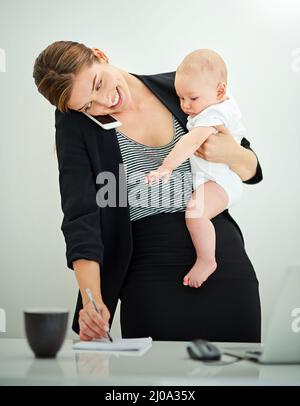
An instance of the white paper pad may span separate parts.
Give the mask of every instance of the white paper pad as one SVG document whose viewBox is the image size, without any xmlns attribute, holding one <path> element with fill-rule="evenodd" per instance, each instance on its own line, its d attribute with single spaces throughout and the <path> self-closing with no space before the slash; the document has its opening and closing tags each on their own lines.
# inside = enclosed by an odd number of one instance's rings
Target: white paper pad
<svg viewBox="0 0 300 406">
<path fill-rule="evenodd" d="M 145 338 L 118 339 L 115 339 L 112 343 L 106 339 L 100 340 L 84 341 L 80 341 L 74 344 L 73 344 L 72 348 L 75 350 L 99 351 L 110 351 L 108 352 L 115 351 L 117 352 L 122 351 L 144 351 L 152 346 L 152 337 L 147 337 Z"/>
</svg>

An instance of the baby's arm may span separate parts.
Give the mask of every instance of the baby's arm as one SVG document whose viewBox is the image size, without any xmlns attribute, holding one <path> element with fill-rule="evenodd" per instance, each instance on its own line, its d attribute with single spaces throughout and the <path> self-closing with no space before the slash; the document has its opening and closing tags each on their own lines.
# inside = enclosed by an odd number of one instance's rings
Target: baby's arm
<svg viewBox="0 0 300 406">
<path fill-rule="evenodd" d="M 190 157 L 206 140 L 210 135 L 216 132 L 216 129 L 212 127 L 196 127 L 182 137 L 176 144 L 172 150 L 163 161 L 162 166 L 171 170 L 174 170 Z"/>
<path fill-rule="evenodd" d="M 179 140 L 171 151 L 164 160 L 161 166 L 156 170 L 149 173 L 146 177 L 146 182 L 152 184 L 152 180 L 157 180 L 164 176 L 166 182 L 171 175 L 172 171 L 178 167 L 196 151 L 210 135 L 216 132 L 216 129 L 212 127 L 196 127 L 186 134 Z"/>
</svg>

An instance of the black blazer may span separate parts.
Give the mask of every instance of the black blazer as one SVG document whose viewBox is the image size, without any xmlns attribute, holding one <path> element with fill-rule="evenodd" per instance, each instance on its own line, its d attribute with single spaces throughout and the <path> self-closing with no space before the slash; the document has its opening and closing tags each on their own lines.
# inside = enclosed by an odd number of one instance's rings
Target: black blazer
<svg viewBox="0 0 300 406">
<path fill-rule="evenodd" d="M 64 215 L 61 228 L 65 238 L 67 264 L 69 268 L 73 269 L 72 262 L 78 259 L 87 259 L 99 262 L 101 271 L 101 291 L 104 302 L 110 310 L 112 322 L 119 295 L 126 273 L 133 249 L 129 208 L 118 204 L 119 198 L 119 184 L 126 187 L 126 180 L 124 171 L 119 172 L 119 164 L 123 164 L 115 130 L 103 130 L 82 113 L 73 110 L 65 114 L 55 110 L 56 146 L 58 160 L 61 203 Z M 187 116 L 182 112 L 174 87 L 174 72 L 155 75 L 136 75 L 161 101 L 176 117 L 185 129 Z M 116 206 L 99 208 L 96 202 L 96 193 L 104 185 L 96 184 L 96 176 L 103 171 L 109 171 L 115 175 L 117 183 L 116 187 L 117 193 Z M 74 331 L 79 332 L 78 319 L 78 312 L 82 307 L 81 296 L 79 293 L 73 324 Z M 262 181 L 262 171 L 258 162 L 256 175 L 244 183 L 253 184 Z M 244 138 L 241 143 L 246 148 L 251 149 L 248 141 Z M 221 213 L 236 224 L 227 211 Z"/>
</svg>

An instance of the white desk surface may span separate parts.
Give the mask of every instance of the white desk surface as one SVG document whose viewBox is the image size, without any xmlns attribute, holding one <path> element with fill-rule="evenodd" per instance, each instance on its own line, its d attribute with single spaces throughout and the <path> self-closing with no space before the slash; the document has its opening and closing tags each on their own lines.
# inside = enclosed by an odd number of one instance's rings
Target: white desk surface
<svg viewBox="0 0 300 406">
<path fill-rule="evenodd" d="M 123 354 L 92 352 L 77 353 L 72 350 L 72 340 L 66 340 L 62 348 L 55 359 L 35 359 L 25 339 L 9 339 L 1 338 L 0 343 L 0 385 L 105 385 L 109 386 L 120 385 L 144 386 L 155 385 L 185 386 L 218 385 L 300 385 L 300 365 L 261 365 L 248 361 L 242 361 L 229 365 L 209 365 L 202 362 L 190 359 L 186 350 L 187 342 L 176 342 L 154 341 L 152 347 L 142 356 L 131 356 Z M 215 343 L 222 349 L 236 349 L 245 348 L 247 344 Z M 228 361 L 233 359 L 223 354 L 222 361 Z"/>
</svg>

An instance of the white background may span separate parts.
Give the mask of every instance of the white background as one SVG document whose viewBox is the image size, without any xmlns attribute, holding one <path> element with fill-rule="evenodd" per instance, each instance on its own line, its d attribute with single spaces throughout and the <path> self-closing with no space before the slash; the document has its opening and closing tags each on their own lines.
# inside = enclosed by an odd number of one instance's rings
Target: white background
<svg viewBox="0 0 300 406">
<path fill-rule="evenodd" d="M 60 229 L 62 218 L 59 195 L 57 162 L 54 152 L 54 108 L 37 92 L 32 77 L 33 61 L 45 47 L 56 40 L 70 40 L 82 42 L 91 47 L 98 47 L 108 54 L 112 64 L 134 73 L 149 74 L 174 70 L 187 53 L 198 48 L 211 48 L 223 55 L 228 67 L 230 88 L 239 103 L 252 145 L 259 157 L 264 171 L 264 181 L 256 186 L 247 186 L 243 200 L 240 205 L 231 211 L 243 230 L 247 251 L 255 267 L 259 279 L 263 314 L 263 333 L 265 334 L 270 312 L 280 290 L 282 278 L 288 264 L 300 258 L 298 209 L 300 205 L 299 183 L 300 163 L 299 157 L 300 147 L 299 103 L 300 79 L 300 2 L 296 0 L 118 0 L 102 1 L 52 0 L 0 1 L 0 57 L 0 142 L 1 220 L 0 251 L 0 308 L 5 308 L 7 319 L 7 332 L 0 337 L 18 337 L 23 335 L 23 308 L 45 306 L 66 307 L 73 311 L 77 290 L 73 272 L 66 268 L 64 239 Z M 119 316 L 117 312 L 112 333 L 120 336 Z M 183 321 L 178 320 L 179 329 Z"/>
</svg>

